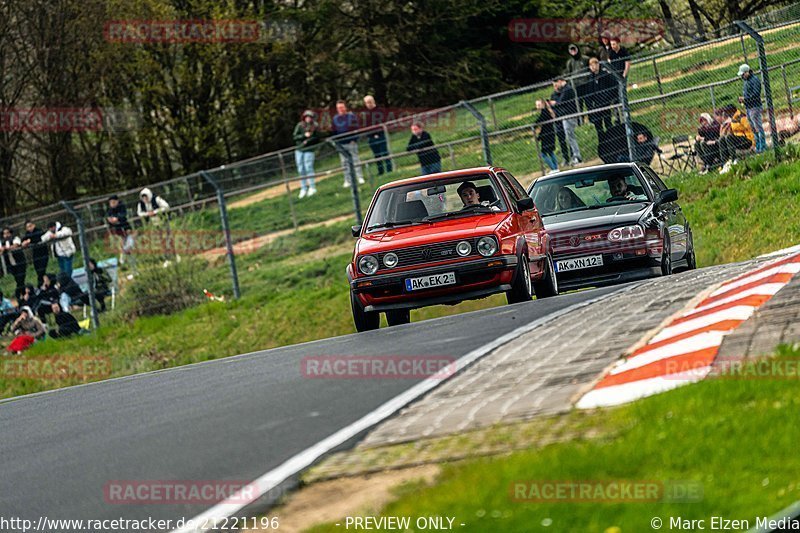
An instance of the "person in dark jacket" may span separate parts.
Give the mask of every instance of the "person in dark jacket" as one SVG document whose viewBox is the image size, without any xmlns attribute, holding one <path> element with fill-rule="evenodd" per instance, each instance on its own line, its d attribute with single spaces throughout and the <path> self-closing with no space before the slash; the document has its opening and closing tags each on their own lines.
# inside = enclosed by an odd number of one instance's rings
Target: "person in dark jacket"
<svg viewBox="0 0 800 533">
<path fill-rule="evenodd" d="M 598 50 L 598 56 L 600 60 L 605 62 L 609 60 L 611 48 L 610 41 L 612 34 L 606 30 L 601 34 L 600 41 L 600 46 Z"/>
<path fill-rule="evenodd" d="M 704 113 L 700 115 L 698 132 L 695 139 L 695 150 L 704 165 L 700 172 L 704 174 L 710 169 L 720 163 L 719 141 L 720 135 L 720 123 L 715 120 L 709 113 Z"/>
<path fill-rule="evenodd" d="M 631 64 L 631 55 L 627 49 L 621 46 L 619 37 L 612 37 L 610 40 L 609 63 L 612 69 L 616 71 L 621 76 L 627 79 Z"/>
<path fill-rule="evenodd" d="M 613 105 L 616 100 L 617 85 L 609 74 L 601 70 L 600 60 L 594 57 L 589 60 L 589 74 L 587 80 L 582 89 L 584 103 L 589 113 L 589 120 L 594 126 L 597 132 L 598 140 L 605 131 L 612 126 L 612 114 L 611 109 L 596 111 Z"/>
<path fill-rule="evenodd" d="M 576 86 L 584 83 L 589 59 L 588 57 L 580 53 L 579 47 L 575 44 L 570 44 L 568 48 L 569 57 L 566 62 L 565 67 L 564 74 L 572 80 Z"/>
<path fill-rule="evenodd" d="M 26 233 L 22 236 L 22 246 L 31 249 L 31 256 L 34 268 L 37 275 L 37 284 L 41 285 L 45 273 L 49 262 L 49 254 L 48 245 L 41 240 L 44 233 L 33 221 L 29 220 L 25 222 Z"/>
<path fill-rule="evenodd" d="M 87 261 L 88 269 L 91 274 L 90 280 L 93 285 L 94 294 L 95 298 L 100 305 L 100 311 L 102 312 L 106 311 L 106 306 L 105 299 L 111 295 L 111 290 L 112 280 L 110 276 L 103 268 L 99 267 L 94 259 L 91 258 Z"/>
<path fill-rule="evenodd" d="M 46 321 L 46 317 L 51 311 L 51 304 L 59 301 L 59 292 L 56 286 L 56 275 L 51 273 L 46 273 L 43 277 L 43 282 L 39 288 L 39 306 L 36 312 L 39 317 L 43 322 Z"/>
<path fill-rule="evenodd" d="M 81 304 L 88 305 L 89 303 L 88 295 L 82 291 L 72 278 L 64 273 L 59 273 L 56 285 L 59 291 L 59 302 L 63 310 L 69 311 L 71 305 Z"/>
<path fill-rule="evenodd" d="M 412 135 L 407 146 L 406 151 L 416 151 L 421 168 L 422 175 L 431 174 L 441 172 L 441 158 L 438 150 L 434 147 L 434 143 L 429 133 L 425 131 L 422 124 L 418 122 L 414 122 L 411 126 Z"/>
<path fill-rule="evenodd" d="M 18 299 L 18 308 L 26 307 L 30 307 L 33 312 L 36 313 L 41 301 L 40 292 L 37 288 L 30 284 L 27 284 Z"/>
<path fill-rule="evenodd" d="M 571 164 L 575 165 L 582 162 L 580 149 L 575 132 L 579 122 L 577 116 L 573 116 L 578 113 L 575 91 L 568 84 L 564 76 L 558 76 L 554 82 L 555 98 L 549 102 L 559 118 L 564 118 L 561 122 L 571 156 Z"/>
<path fill-rule="evenodd" d="M 120 261 L 124 262 L 126 256 L 130 254 L 134 244 L 133 239 L 132 228 L 128 219 L 127 210 L 124 204 L 120 200 L 116 194 L 109 197 L 108 203 L 109 207 L 107 211 L 106 218 L 111 234 L 120 238 Z"/>
<path fill-rule="evenodd" d="M 301 199 L 307 196 L 312 196 L 316 194 L 314 162 L 315 158 L 315 150 L 322 137 L 320 132 L 315 113 L 310 110 L 306 110 L 303 114 L 300 122 L 297 123 L 293 132 L 293 137 L 295 144 L 295 160 L 298 172 L 301 178 L 300 182 L 301 188 L 299 195 Z"/>
<path fill-rule="evenodd" d="M 359 156 L 358 143 L 359 134 L 355 133 L 346 135 L 359 129 L 358 117 L 353 112 L 349 111 L 347 104 L 343 99 L 336 102 L 336 114 L 332 120 L 332 132 L 336 137 L 335 141 L 338 148 L 341 163 L 344 170 L 344 178 L 343 187 L 350 187 L 353 179 L 357 180 L 358 184 L 364 184 L 363 172 Z M 348 157 L 345 153 L 349 154 L 352 164 L 352 170 L 348 161 Z"/>
<path fill-rule="evenodd" d="M 389 155 L 387 141 L 384 130 L 380 127 L 376 127 L 367 134 L 368 143 L 372 151 L 375 158 L 383 158 Z M 377 105 L 372 95 L 366 95 L 363 100 L 367 111 L 367 120 L 364 127 L 378 126 L 387 120 L 382 108 Z M 393 169 L 391 159 L 381 159 L 376 162 L 378 171 L 378 175 L 382 175 L 385 167 L 385 172 L 390 173 Z"/>
<path fill-rule="evenodd" d="M 57 327 L 57 330 L 51 330 L 49 334 L 52 339 L 65 338 L 79 333 L 81 328 L 76 318 L 68 312 L 61 309 L 60 303 L 53 303 L 51 307 L 52 312 L 54 315 Z"/>
<path fill-rule="evenodd" d="M 536 109 L 540 111 L 539 117 L 536 120 L 534 128 L 537 138 L 540 144 L 540 153 L 543 160 L 550 169 L 550 173 L 558 172 L 558 164 L 555 152 L 555 142 L 556 136 L 554 124 L 554 120 L 556 116 L 548 101 L 544 100 L 536 100 Z"/>
<path fill-rule="evenodd" d="M 19 236 L 15 236 L 11 228 L 7 227 L 2 230 L 2 241 L 0 241 L 0 250 L 2 250 L 2 257 L 5 263 L 8 273 L 14 278 L 16 285 L 15 297 L 19 298 L 25 287 L 25 280 L 26 276 L 27 262 L 21 240 Z"/>
<path fill-rule="evenodd" d="M 755 138 L 755 149 L 758 153 L 763 152 L 766 148 L 766 138 L 763 126 L 763 109 L 761 99 L 761 83 L 759 79 L 747 64 L 742 64 L 738 71 L 738 75 L 743 81 L 743 96 L 739 98 L 740 103 L 744 104 L 747 118 Z"/>
</svg>

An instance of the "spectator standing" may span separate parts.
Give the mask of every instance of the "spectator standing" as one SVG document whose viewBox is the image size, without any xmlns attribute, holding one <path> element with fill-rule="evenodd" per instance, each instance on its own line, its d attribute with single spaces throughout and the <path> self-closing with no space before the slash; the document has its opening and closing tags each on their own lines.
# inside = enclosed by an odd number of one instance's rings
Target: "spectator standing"
<svg viewBox="0 0 800 533">
<path fill-rule="evenodd" d="M 120 238 L 120 263 L 124 263 L 125 257 L 131 253 L 134 243 L 132 228 L 128 219 L 126 206 L 119 199 L 118 195 L 111 195 L 108 200 L 108 208 L 106 218 L 109 228 L 111 234 Z"/>
<path fill-rule="evenodd" d="M 68 227 L 63 225 L 57 221 L 52 221 L 48 223 L 48 231 L 44 233 L 41 239 L 45 243 L 52 241 L 53 252 L 58 262 L 60 272 L 65 273 L 71 277 L 73 269 L 73 261 L 76 249 L 72 236 L 72 230 Z"/>
<path fill-rule="evenodd" d="M 300 182 L 301 188 L 299 195 L 301 199 L 307 196 L 312 196 L 316 194 L 314 160 L 315 162 L 315 150 L 321 139 L 321 137 L 315 113 L 311 110 L 307 110 L 302 113 L 301 119 L 296 125 L 293 132 L 293 138 L 295 142 L 295 161 L 298 173 L 301 178 Z"/>
<path fill-rule="evenodd" d="M 600 39 L 600 46 L 598 52 L 598 56 L 601 61 L 609 61 L 610 53 L 611 49 L 610 40 L 612 36 L 610 32 L 606 30 L 607 31 L 602 32 Z"/>
<path fill-rule="evenodd" d="M 562 119 L 562 125 L 566 140 L 569 145 L 571 156 L 571 163 L 573 166 L 582 162 L 580 150 L 576 135 L 575 130 L 578 125 L 578 120 L 577 116 L 570 116 L 578 113 L 574 90 L 568 85 L 565 78 L 562 76 L 556 79 L 554 86 L 556 90 L 556 99 L 550 102 L 558 117 Z"/>
<path fill-rule="evenodd" d="M 27 262 L 20 237 L 15 235 L 11 228 L 7 227 L 2 229 L 2 241 L 0 241 L 0 249 L 2 249 L 2 256 L 9 274 L 14 278 L 16 285 L 15 295 L 18 299 L 25 287 L 25 280 L 26 276 Z"/>
<path fill-rule="evenodd" d="M 621 46 L 619 37 L 611 37 L 610 42 L 609 61 L 611 68 L 624 78 L 627 79 L 631 63 L 631 56 L 627 49 Z"/>
<path fill-rule="evenodd" d="M 754 134 L 755 146 L 756 153 L 762 153 L 766 148 L 766 138 L 763 126 L 763 109 L 761 99 L 761 84 L 760 80 L 754 73 L 748 64 L 743 64 L 739 67 L 738 76 L 743 79 L 743 96 L 739 98 L 740 103 L 744 104 L 747 118 Z"/>
<path fill-rule="evenodd" d="M 423 125 L 419 122 L 414 122 L 411 126 L 412 135 L 408 143 L 406 150 L 410 152 L 416 151 L 421 168 L 422 175 L 431 174 L 441 172 L 441 157 L 429 133 L 425 131 Z"/>
<path fill-rule="evenodd" d="M 49 253 L 47 244 L 41 241 L 44 234 L 42 230 L 37 227 L 35 223 L 29 220 L 25 222 L 26 232 L 22 238 L 22 245 L 27 248 L 31 248 L 31 256 L 34 268 L 37 275 L 37 284 L 41 286 L 49 261 Z"/>
<path fill-rule="evenodd" d="M 585 81 L 586 71 L 588 66 L 589 58 L 581 53 L 577 45 L 575 44 L 570 44 L 568 48 L 569 57 L 566 62 L 564 74 L 577 86 L 581 85 Z"/>
<path fill-rule="evenodd" d="M 594 57 L 589 60 L 589 73 L 583 89 L 584 103 L 589 113 L 588 119 L 596 129 L 599 143 L 600 136 L 612 126 L 612 116 L 611 109 L 605 109 L 601 111 L 594 111 L 612 106 L 616 100 L 617 85 L 608 73 L 601 71 L 599 59 Z"/>
<path fill-rule="evenodd" d="M 556 116 L 549 102 L 545 100 L 536 100 L 536 109 L 540 111 L 539 117 L 536 120 L 534 128 L 540 145 L 540 151 L 542 159 L 550 169 L 550 173 L 558 172 L 558 164 L 555 152 L 555 141 L 556 137 L 554 120 Z"/>
<path fill-rule="evenodd" d="M 167 215 L 170 207 L 167 201 L 152 192 L 149 188 L 144 188 L 140 193 L 140 198 L 137 204 L 137 214 L 143 221 L 148 222 L 155 226 L 160 225 L 162 221 Z"/>
<path fill-rule="evenodd" d="M 729 105 L 716 111 L 715 114 L 717 121 L 721 123 L 719 144 L 720 160 L 724 162 L 723 166 L 720 170 L 721 174 L 727 173 L 733 164 L 737 162 L 737 150 L 745 150 L 749 149 L 753 146 L 754 134 L 745 115 L 733 105 Z"/>
<path fill-rule="evenodd" d="M 559 146 L 561 152 L 562 166 L 568 166 L 570 161 L 570 153 L 566 138 L 565 131 L 560 121 L 555 127 L 555 133 L 558 140 Z M 550 96 L 548 103 L 553 107 L 553 102 L 557 101 L 559 97 L 559 84 L 558 79 L 553 81 L 553 87 L 554 91 Z"/>
<path fill-rule="evenodd" d="M 109 274 L 101 267 L 99 267 L 94 259 L 90 258 L 87 262 L 88 268 L 90 275 L 90 282 L 93 283 L 94 294 L 95 298 L 100 305 L 100 311 L 105 313 L 106 309 L 105 299 L 111 295 L 111 290 L 112 280 Z"/>
<path fill-rule="evenodd" d="M 349 110 L 344 100 L 339 100 L 336 104 L 337 113 L 332 120 L 333 132 L 337 137 L 336 142 L 339 147 L 348 153 L 352 161 L 352 169 L 350 166 L 346 155 L 340 152 L 339 155 L 341 163 L 344 169 L 344 178 L 343 187 L 350 187 L 353 177 L 353 169 L 355 174 L 355 178 L 360 185 L 364 183 L 363 173 L 361 167 L 358 149 L 358 134 L 345 135 L 359 128 L 357 116 Z"/>
<path fill-rule="evenodd" d="M 52 303 L 51 310 L 54 315 L 57 327 L 57 330 L 50 332 L 50 337 L 55 338 L 65 338 L 79 333 L 81 329 L 77 319 L 70 313 L 61 309 L 59 303 Z"/>
<path fill-rule="evenodd" d="M 43 282 L 39 289 L 39 306 L 36 313 L 43 322 L 46 320 L 46 315 L 51 312 L 51 304 L 59 301 L 59 293 L 56 284 L 56 278 L 54 274 L 50 273 L 46 273 L 44 276 Z"/>
<path fill-rule="evenodd" d="M 39 319 L 35 317 L 32 311 L 29 307 L 25 306 L 20 309 L 20 315 L 13 323 L 11 327 L 13 333 L 15 337 L 10 344 L 7 349 L 11 353 L 19 353 L 29 348 L 35 341 L 43 338 L 46 333 L 45 327 Z"/>
<path fill-rule="evenodd" d="M 701 159 L 703 166 L 701 170 L 701 174 L 707 173 L 709 169 L 718 164 L 720 155 L 719 151 L 720 123 L 715 120 L 709 113 L 704 113 L 700 115 L 698 132 L 695 138 L 695 151 Z"/>
<path fill-rule="evenodd" d="M 375 158 L 381 158 L 389 155 L 387 140 L 384 131 L 382 127 L 378 127 L 370 131 L 367 136 L 369 145 Z M 366 108 L 368 117 L 366 126 L 378 126 L 383 123 L 386 119 L 383 109 L 376 105 L 374 97 L 370 95 L 366 95 L 363 100 Z M 391 159 L 388 158 L 377 161 L 378 176 L 384 174 L 384 167 L 386 173 L 390 173 L 393 169 Z"/>
</svg>

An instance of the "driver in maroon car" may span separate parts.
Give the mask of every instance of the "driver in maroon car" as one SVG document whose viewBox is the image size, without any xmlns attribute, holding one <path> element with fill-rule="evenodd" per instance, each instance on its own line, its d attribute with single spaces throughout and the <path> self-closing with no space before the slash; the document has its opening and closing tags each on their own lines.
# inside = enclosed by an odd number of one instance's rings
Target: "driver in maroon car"
<svg viewBox="0 0 800 533">
<path fill-rule="evenodd" d="M 638 199 L 637 194 L 633 190 L 629 190 L 627 182 L 623 176 L 616 176 L 609 179 L 609 186 L 612 196 L 606 201 L 613 201 L 617 198 L 623 198 L 627 200 L 634 200 Z"/>
</svg>

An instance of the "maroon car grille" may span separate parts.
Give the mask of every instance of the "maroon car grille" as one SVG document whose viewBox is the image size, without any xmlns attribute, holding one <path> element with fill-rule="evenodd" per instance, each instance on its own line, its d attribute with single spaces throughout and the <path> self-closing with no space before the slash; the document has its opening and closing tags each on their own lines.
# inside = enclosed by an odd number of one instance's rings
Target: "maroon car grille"
<svg viewBox="0 0 800 533">
<path fill-rule="evenodd" d="M 606 241 L 608 232 L 607 230 L 603 230 L 599 231 L 594 231 L 583 233 L 567 233 L 554 236 L 553 242 L 556 249 L 563 249 L 578 248 L 590 244 L 595 244 Z"/>
<path fill-rule="evenodd" d="M 398 256 L 398 265 L 394 268 L 437 262 L 451 259 L 460 258 L 456 251 L 456 245 L 463 240 L 469 242 L 471 246 L 471 253 L 466 257 L 470 257 L 479 255 L 475 247 L 476 239 L 472 238 L 433 244 L 429 245 L 390 250 Z M 379 262 L 379 270 L 387 270 L 383 263 L 383 258 L 389 251 L 380 253 L 376 256 Z"/>
</svg>

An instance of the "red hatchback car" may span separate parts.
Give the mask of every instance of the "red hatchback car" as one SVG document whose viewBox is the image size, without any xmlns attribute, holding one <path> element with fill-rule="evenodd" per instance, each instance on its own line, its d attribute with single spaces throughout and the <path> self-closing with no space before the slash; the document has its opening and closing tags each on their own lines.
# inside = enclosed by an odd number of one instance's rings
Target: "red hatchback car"
<svg viewBox="0 0 800 533">
<path fill-rule="evenodd" d="M 410 309 L 439 304 L 452 304 L 505 291 L 509 303 L 528 301 L 534 294 L 539 298 L 556 295 L 558 291 L 552 259 L 548 254 L 549 239 L 533 201 L 515 178 L 505 169 L 494 167 L 482 167 L 434 174 L 393 182 L 378 189 L 370 205 L 364 225 L 351 228 L 357 241 L 352 262 L 347 267 L 354 321 L 358 331 L 378 329 L 380 312 L 385 312 L 389 326 L 410 322 Z"/>
</svg>

